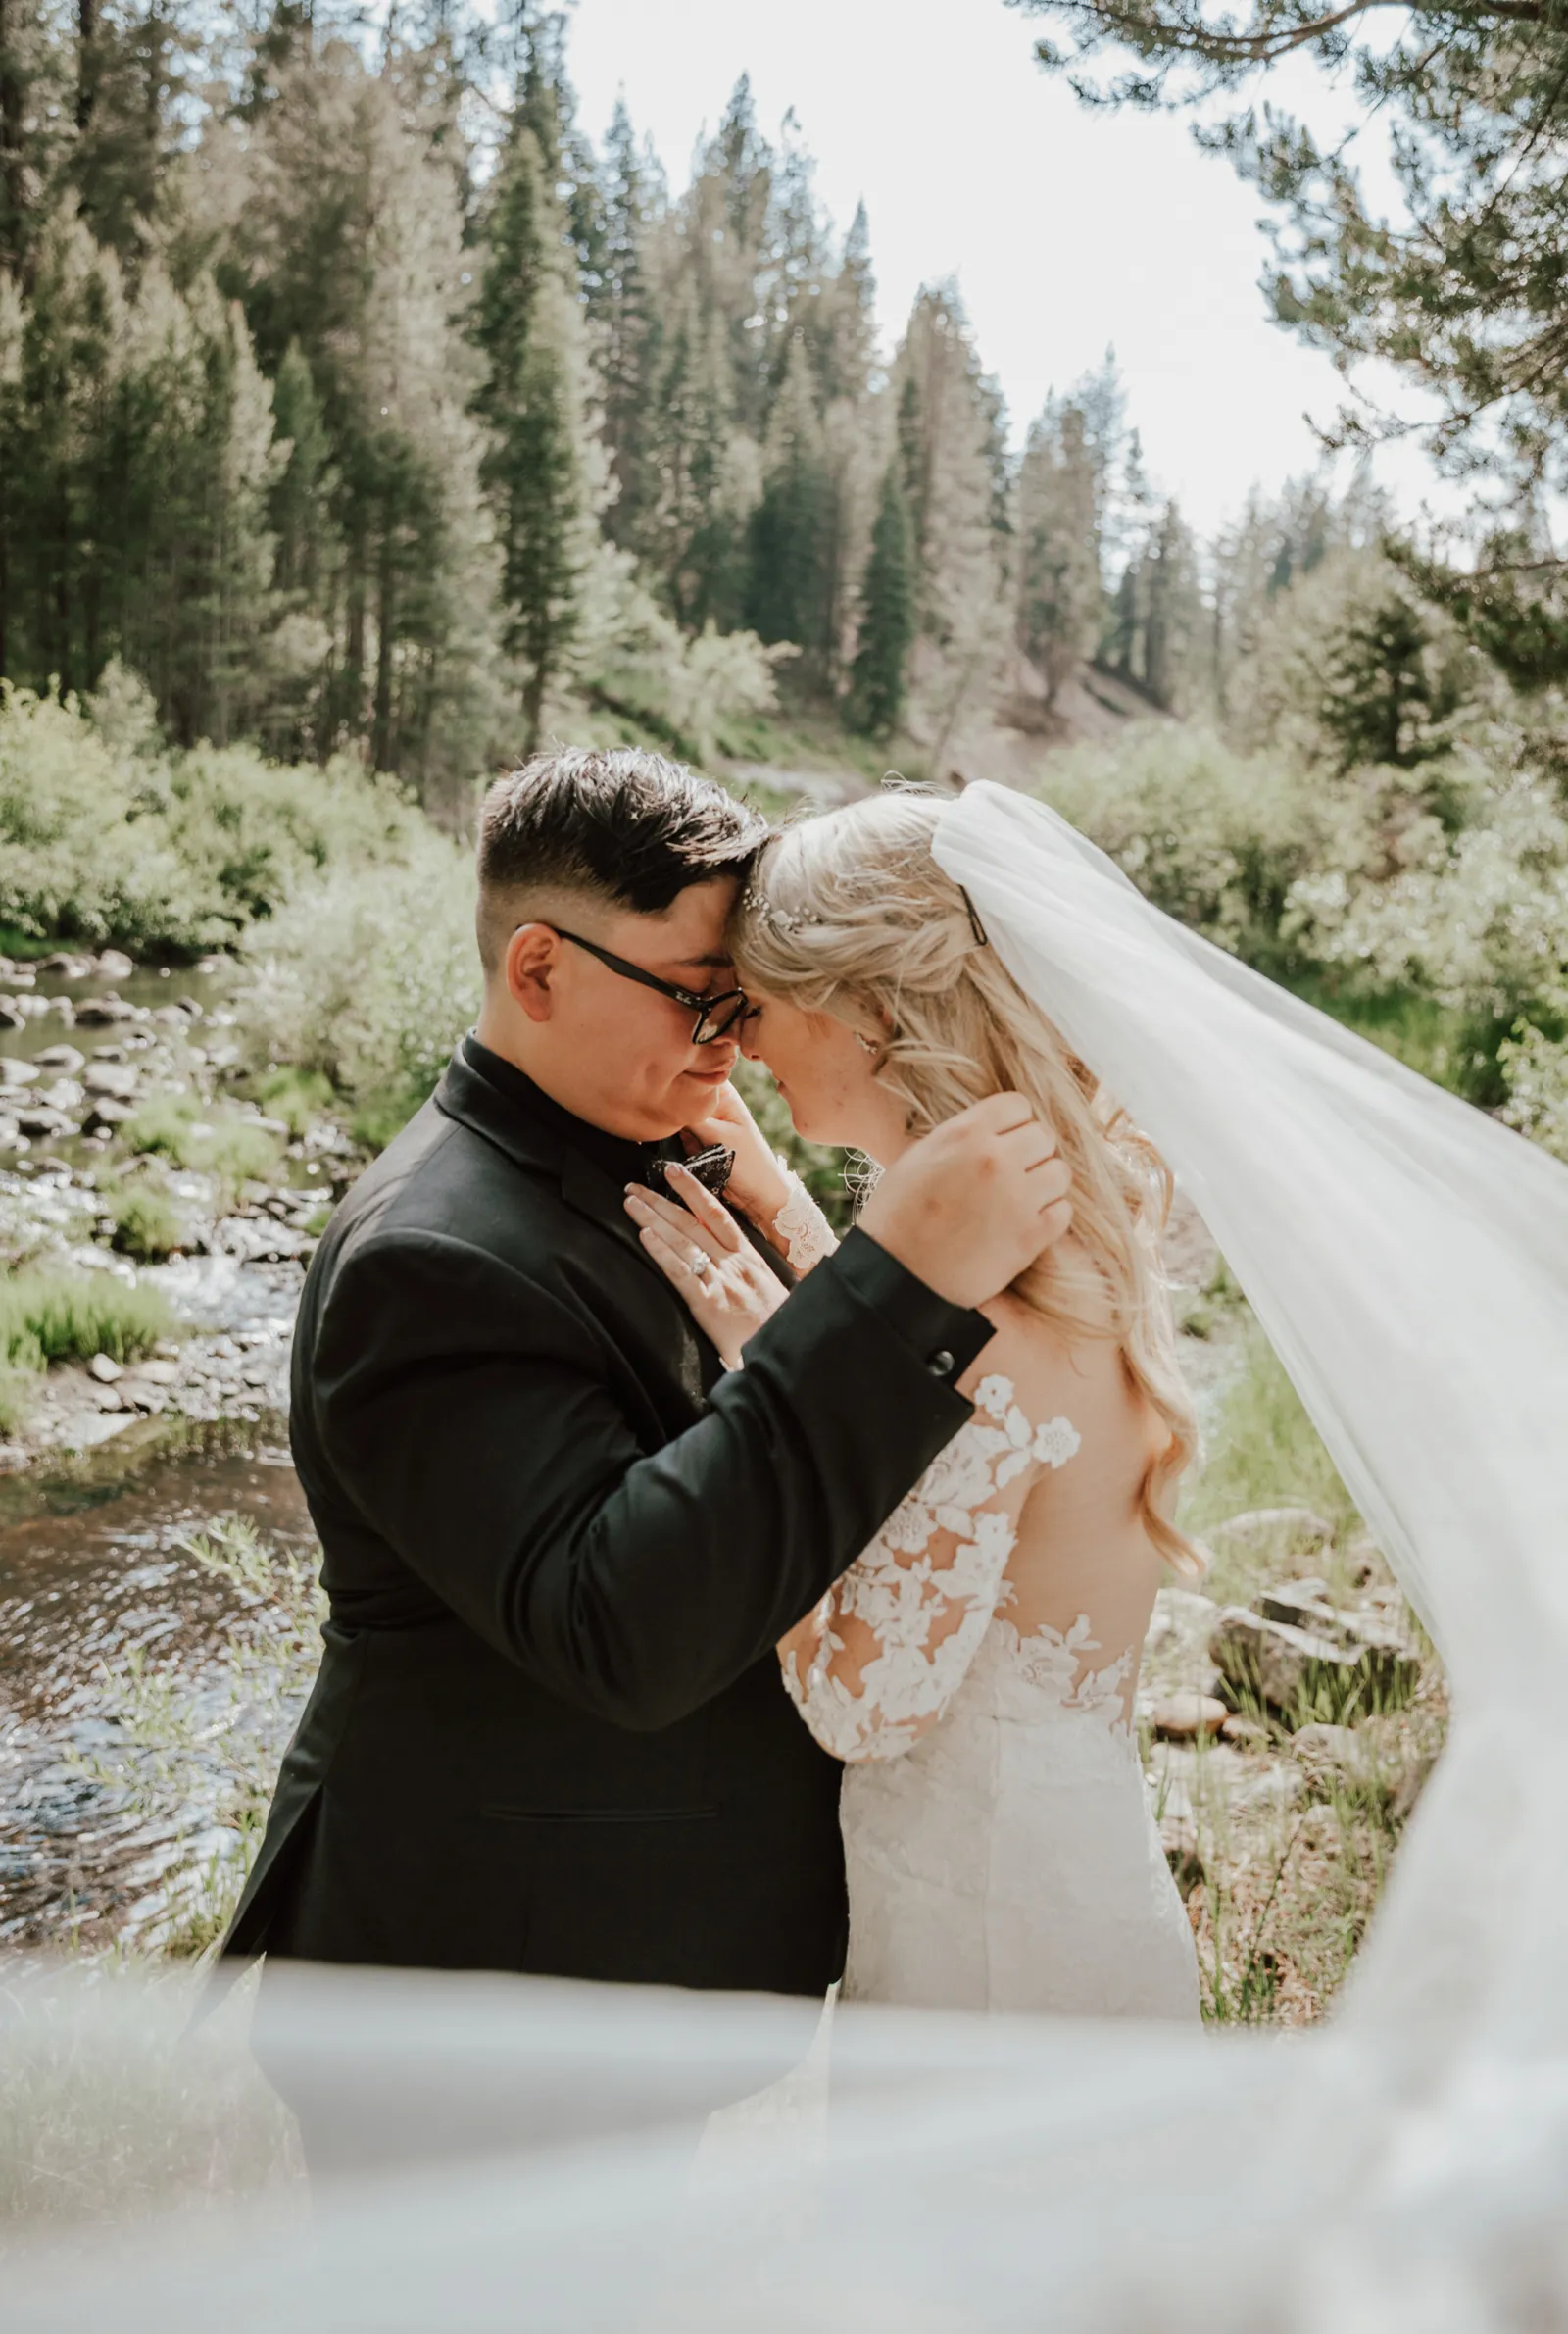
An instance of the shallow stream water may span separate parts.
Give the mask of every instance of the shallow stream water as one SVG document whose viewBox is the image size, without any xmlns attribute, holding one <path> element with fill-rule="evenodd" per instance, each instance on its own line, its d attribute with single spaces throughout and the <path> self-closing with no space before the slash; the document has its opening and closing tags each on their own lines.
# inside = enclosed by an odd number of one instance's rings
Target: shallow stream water
<svg viewBox="0 0 1568 2334">
<path fill-rule="evenodd" d="M 168 1916 L 170 1875 L 203 1854 L 203 1827 L 210 1819 L 199 1760 L 142 1763 L 134 1792 L 97 1770 L 118 1758 L 120 1687 L 136 1658 L 199 1718 L 203 1691 L 220 1665 L 237 1607 L 233 1593 L 180 1548 L 181 1537 L 226 1515 L 247 1515 L 273 1546 L 306 1550 L 312 1545 L 309 1519 L 276 1419 L 257 1429 L 220 1426 L 168 1430 L 153 1421 L 133 1449 L 128 1436 L 51 1479 L 0 1478 L 0 1946 L 83 1945 L 156 1935 Z M 235 1835 L 214 1833 L 207 1845 L 212 1855 L 233 1853 Z"/>
</svg>

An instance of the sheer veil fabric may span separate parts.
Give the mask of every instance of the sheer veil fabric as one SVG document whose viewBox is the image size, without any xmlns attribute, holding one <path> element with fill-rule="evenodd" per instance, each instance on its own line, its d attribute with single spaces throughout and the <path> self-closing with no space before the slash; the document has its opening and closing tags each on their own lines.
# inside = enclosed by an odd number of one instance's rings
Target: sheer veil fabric
<svg viewBox="0 0 1568 2334">
<path fill-rule="evenodd" d="M 1538 1823 L 1543 1789 L 1555 1799 L 1552 1748 L 1568 1634 L 1568 1169 L 1152 909 L 1109 861 L 1045 806 L 988 784 L 971 788 L 942 820 L 935 849 L 943 869 L 971 891 L 1006 968 L 1160 1148 L 1204 1217 L 1368 1522 L 1441 1652 L 1452 1684 L 1455 1716 L 1446 1755 L 1404 1844 L 1388 1902 L 1357 1971 L 1350 2011 L 1452 2046 L 1462 2018 L 1507 2018 L 1525 1968 L 1549 1935 L 1555 1960 L 1568 1942 L 1568 1867 Z"/>
<path fill-rule="evenodd" d="M 1558 1705 L 1568 1664 L 1568 1170 L 1244 968 L 1149 907 L 1109 863 L 1041 805 L 982 784 L 946 813 L 935 846 L 1013 975 L 1161 1148 L 1205 1217 L 1450 1670 L 1456 1718 L 1341 2013 L 1311 2036 L 1236 2036 L 851 2009 L 833 2022 L 830 2111 L 821 2038 L 782 2087 L 718 2116 L 692 2160 L 692 2111 L 806 2048 L 799 2008 L 515 1981 L 294 1971 L 283 2022 L 372 2122 L 396 2090 L 431 2133 L 470 2127 L 469 2156 L 319 2196 L 309 2219 L 279 2168 L 277 2114 L 244 2059 L 242 2006 L 233 2003 L 185 2041 L 180 1988 L 41 1972 L 0 1991 L 0 2194 L 51 2216 L 0 2260 L 9 2330 L 196 2326 L 220 2313 L 228 2334 L 284 2326 L 370 2334 L 487 2328 L 955 2334 L 1138 2326 L 1451 2333 L 1568 2323 L 1568 1882 Z M 122 2224 L 86 2239 L 57 2205 L 66 2183 L 83 2220 Z M 537 2111 L 532 2134 L 496 2108 L 522 2098 Z"/>
</svg>

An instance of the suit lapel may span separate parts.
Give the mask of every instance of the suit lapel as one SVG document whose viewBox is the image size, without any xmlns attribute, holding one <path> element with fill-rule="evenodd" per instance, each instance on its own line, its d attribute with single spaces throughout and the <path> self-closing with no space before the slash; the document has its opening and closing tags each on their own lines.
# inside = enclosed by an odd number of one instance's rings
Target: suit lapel
<svg viewBox="0 0 1568 2334">
<path fill-rule="evenodd" d="M 574 1121 L 552 1106 L 531 1110 L 522 1091 L 514 1099 L 503 1094 L 465 1058 L 461 1045 L 444 1073 L 433 1099 L 440 1110 L 502 1151 L 518 1165 L 556 1179 L 564 1201 L 628 1257 L 659 1292 L 648 1309 L 648 1328 L 658 1323 L 666 1366 L 691 1401 L 700 1405 L 722 1370 L 716 1352 L 644 1247 L 624 1207 L 624 1174 L 619 1179 L 570 1137 Z M 626 1145 L 628 1175 L 637 1146 Z"/>
</svg>

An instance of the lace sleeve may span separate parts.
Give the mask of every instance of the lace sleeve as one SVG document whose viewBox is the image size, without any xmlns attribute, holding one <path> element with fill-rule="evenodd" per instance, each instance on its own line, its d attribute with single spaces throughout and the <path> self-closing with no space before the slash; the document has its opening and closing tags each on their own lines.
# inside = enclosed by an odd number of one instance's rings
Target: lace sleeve
<svg viewBox="0 0 1568 2334">
<path fill-rule="evenodd" d="M 784 1170 L 790 1194 L 774 1220 L 772 1229 L 774 1246 L 782 1245 L 790 1266 L 801 1275 L 837 1250 L 838 1240 L 820 1207 L 799 1177 L 779 1156 L 778 1164 Z"/>
<path fill-rule="evenodd" d="M 847 1573 L 781 1650 L 785 1685 L 815 1740 L 844 1762 L 893 1758 L 906 1750 L 936 1721 L 963 1679 L 1004 1593 L 1004 1578 L 1024 1498 L 1041 1465 L 1063 1465 L 1079 1449 L 1079 1435 L 1064 1416 L 1035 1428 L 1018 1408 L 1011 1379 L 994 1374 L 978 1388 L 974 1413 Z M 797 1654 L 807 1654 L 804 1679 Z"/>
</svg>

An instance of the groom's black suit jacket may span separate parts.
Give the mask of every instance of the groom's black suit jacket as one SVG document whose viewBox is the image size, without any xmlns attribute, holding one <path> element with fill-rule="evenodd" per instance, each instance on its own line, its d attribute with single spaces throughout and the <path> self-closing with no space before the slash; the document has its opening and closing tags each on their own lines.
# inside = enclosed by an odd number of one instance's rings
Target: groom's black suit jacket
<svg viewBox="0 0 1568 2334">
<path fill-rule="evenodd" d="M 745 1368 L 730 1374 L 641 1248 L 622 1202 L 648 1155 L 572 1117 L 471 1037 L 459 1048 L 435 1096 L 336 1211 L 309 1273 L 296 1338 L 290 1434 L 321 1548 L 329 1608 L 321 1671 L 283 1763 L 265 1840 L 224 1950 L 350 1962 L 497 1969 L 690 1986 L 817 1992 L 839 1972 L 846 1925 L 836 1765 L 813 1743 L 784 1695 L 772 1646 L 845 1568 L 969 1413 L 951 1383 L 991 1334 L 984 1316 L 951 1307 L 856 1231 L 748 1344 Z"/>
</svg>

